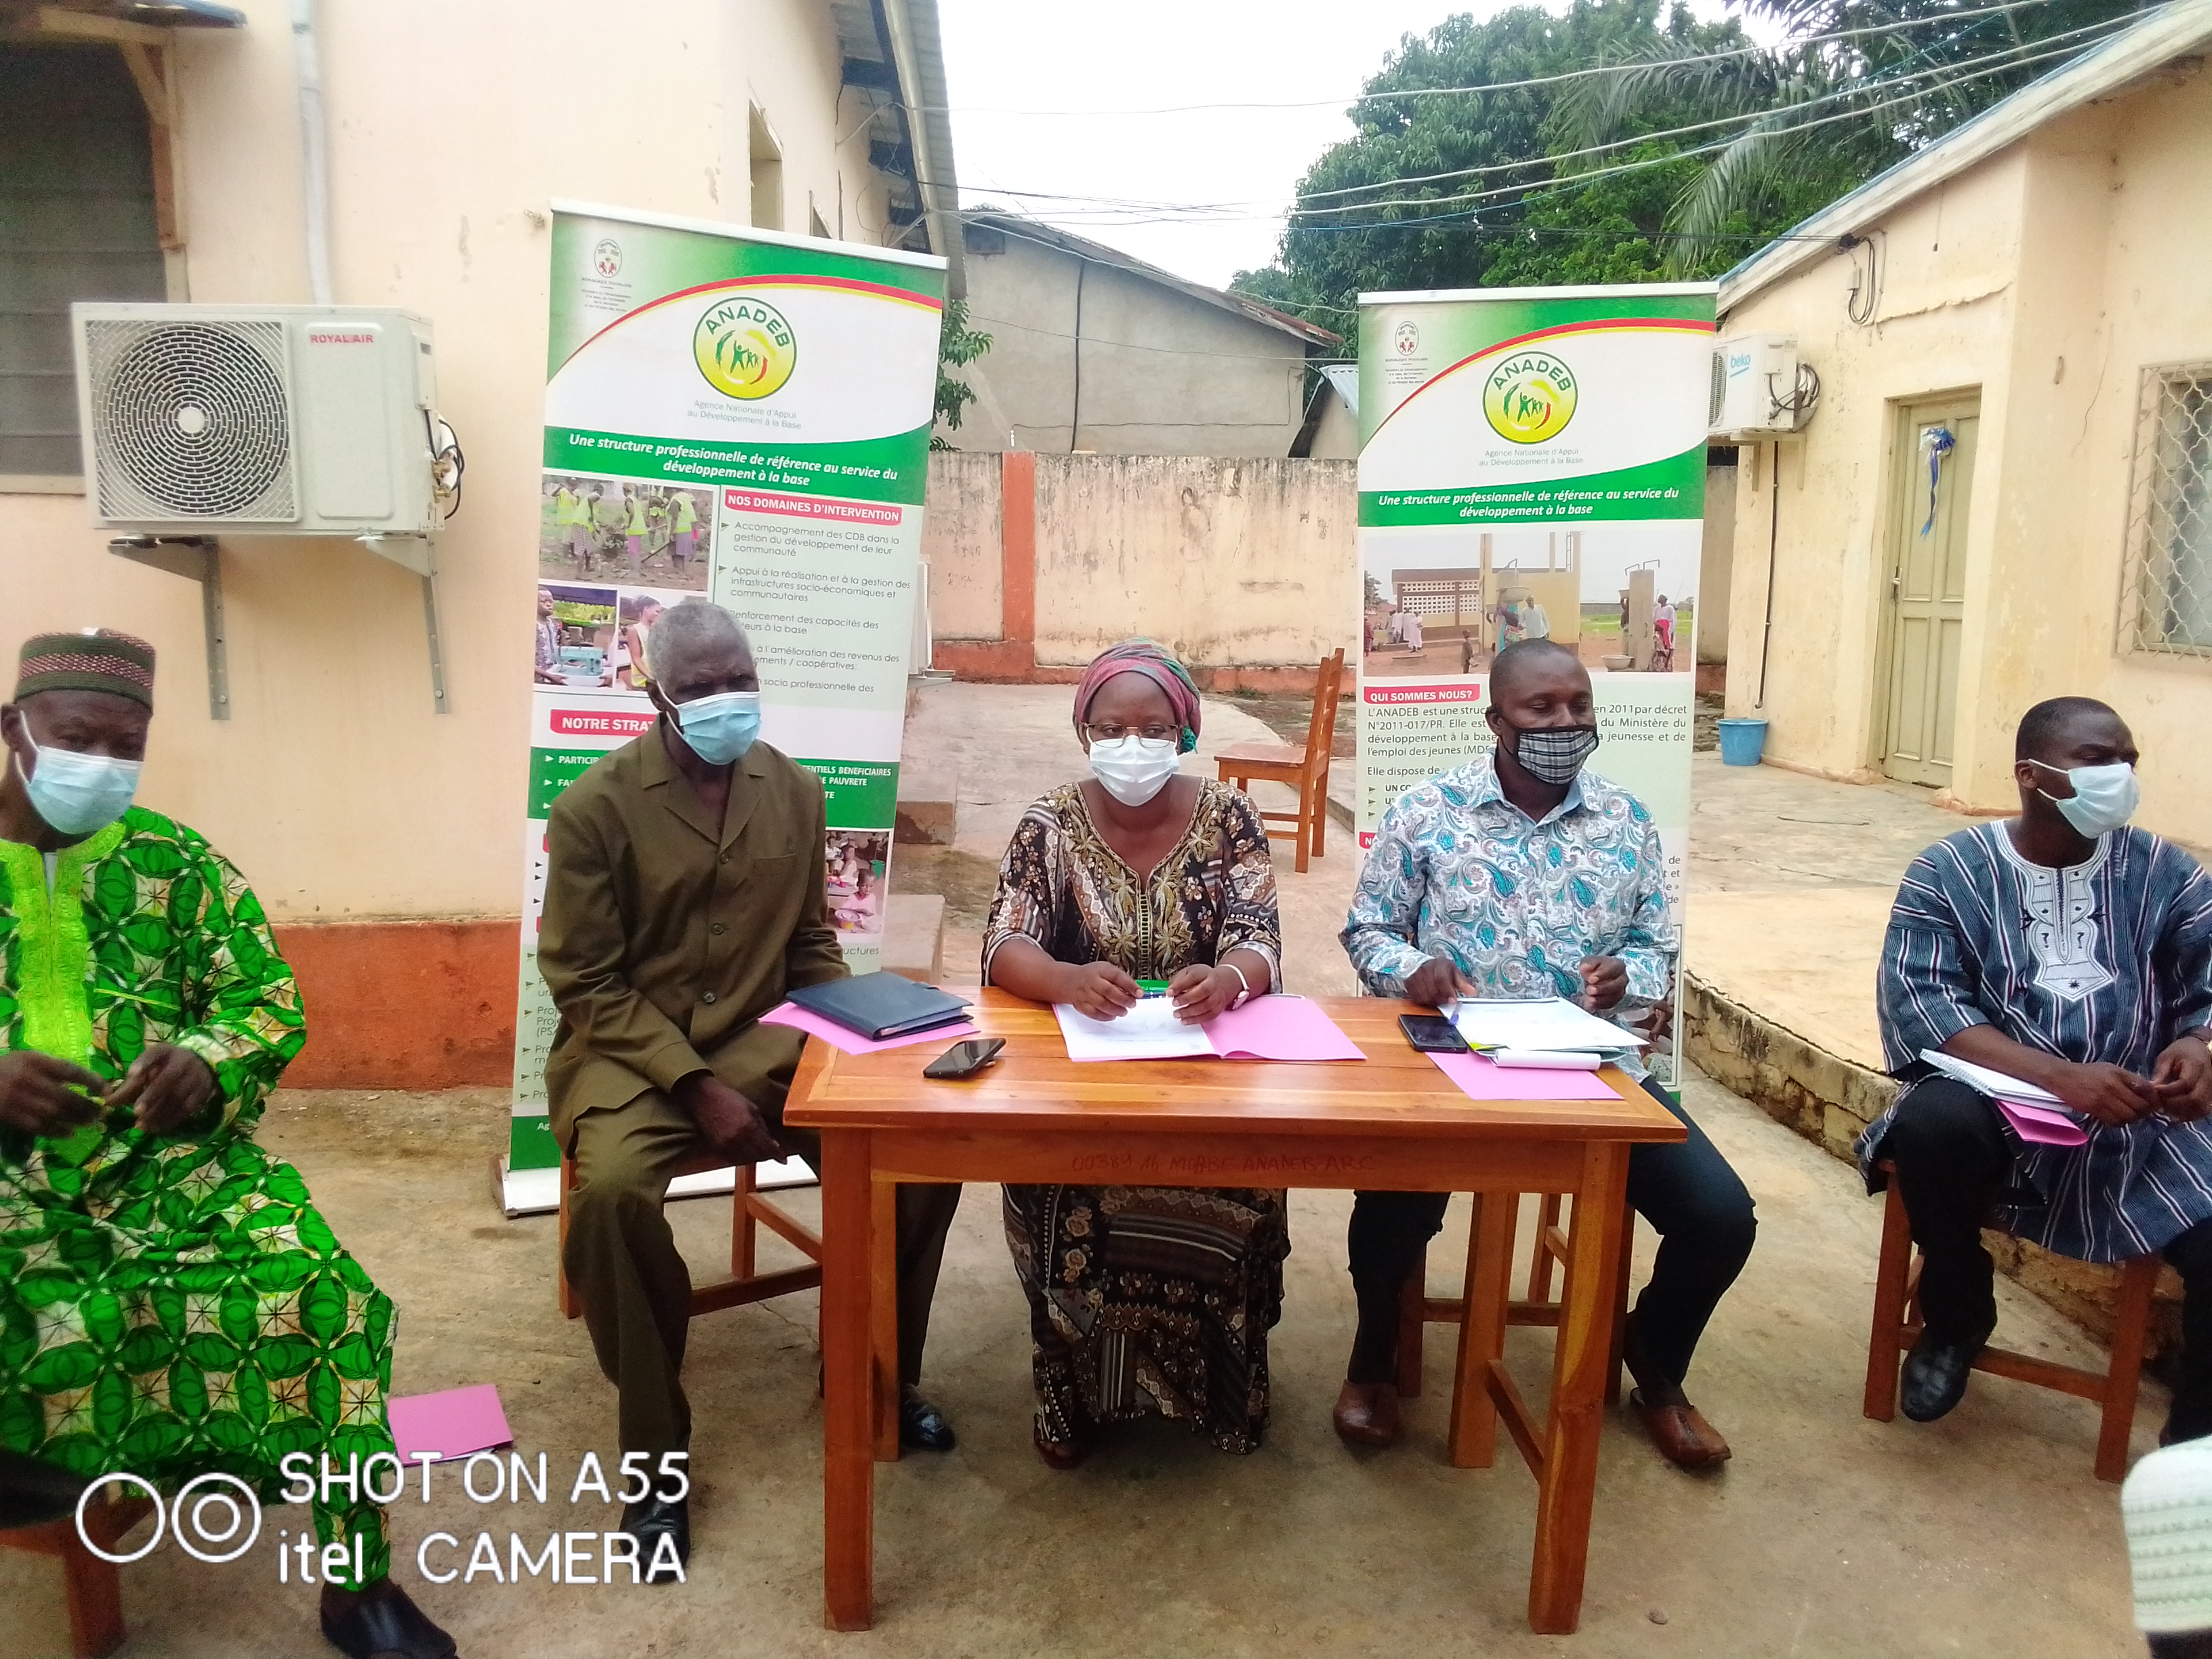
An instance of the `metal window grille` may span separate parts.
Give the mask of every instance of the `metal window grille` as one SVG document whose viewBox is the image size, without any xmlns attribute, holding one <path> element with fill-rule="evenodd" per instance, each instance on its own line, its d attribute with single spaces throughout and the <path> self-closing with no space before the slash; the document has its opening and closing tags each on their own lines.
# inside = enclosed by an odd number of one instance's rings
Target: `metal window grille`
<svg viewBox="0 0 2212 1659">
<path fill-rule="evenodd" d="M 2122 621 L 2123 649 L 2212 657 L 2212 362 L 2147 368 L 2142 376 L 2130 497 L 2127 592 Z"/>
</svg>

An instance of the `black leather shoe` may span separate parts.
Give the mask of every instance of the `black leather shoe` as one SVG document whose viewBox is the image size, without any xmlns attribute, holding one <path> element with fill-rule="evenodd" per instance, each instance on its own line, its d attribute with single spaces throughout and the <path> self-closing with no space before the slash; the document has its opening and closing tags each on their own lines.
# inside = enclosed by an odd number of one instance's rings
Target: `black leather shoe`
<svg viewBox="0 0 2212 1659">
<path fill-rule="evenodd" d="M 427 1617 L 398 1585 L 387 1579 L 356 1599 L 343 1612 L 335 1613 L 326 1606 L 320 1613 L 321 1630 L 327 1641 L 354 1659 L 454 1659 L 456 1646 L 452 1638 Z"/>
<path fill-rule="evenodd" d="M 954 1448 L 957 1441 L 953 1430 L 940 1411 L 912 1385 L 902 1385 L 899 1415 L 902 1447 L 945 1452 Z"/>
<path fill-rule="evenodd" d="M 640 1583 L 661 1585 L 684 1582 L 680 1577 L 669 1571 L 664 1555 L 658 1575 L 651 1571 L 662 1536 L 672 1538 L 676 1559 L 688 1568 L 690 1545 L 687 1498 L 667 1499 L 655 1495 L 625 1506 L 620 1529 L 637 1540 Z"/>
<path fill-rule="evenodd" d="M 1974 1360 L 1985 1345 L 1994 1327 L 1986 1327 L 1966 1339 L 1945 1340 L 1924 1331 L 1903 1362 L 1899 1405 L 1908 1419 L 1930 1423 L 1945 1416 L 1959 1404 L 1966 1391 Z"/>
</svg>

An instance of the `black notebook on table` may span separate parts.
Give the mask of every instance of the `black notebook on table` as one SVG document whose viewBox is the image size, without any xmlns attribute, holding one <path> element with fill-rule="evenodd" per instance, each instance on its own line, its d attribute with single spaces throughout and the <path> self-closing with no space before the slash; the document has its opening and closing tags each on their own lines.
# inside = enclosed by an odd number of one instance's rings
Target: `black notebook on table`
<svg viewBox="0 0 2212 1659">
<path fill-rule="evenodd" d="M 969 1004 L 963 1000 L 893 973 L 878 971 L 792 989 L 788 999 L 796 1005 L 872 1041 L 908 1035 L 965 1019 Z"/>
</svg>

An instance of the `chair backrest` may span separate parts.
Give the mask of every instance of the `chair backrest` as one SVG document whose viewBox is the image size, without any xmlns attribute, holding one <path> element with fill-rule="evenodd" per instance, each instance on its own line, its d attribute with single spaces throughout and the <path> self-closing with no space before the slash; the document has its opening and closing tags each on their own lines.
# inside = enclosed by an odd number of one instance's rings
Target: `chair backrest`
<svg viewBox="0 0 2212 1659">
<path fill-rule="evenodd" d="M 1309 767 L 1316 765 L 1328 756 L 1333 746 L 1345 657 L 1340 647 L 1319 665 L 1304 760 Z"/>
</svg>

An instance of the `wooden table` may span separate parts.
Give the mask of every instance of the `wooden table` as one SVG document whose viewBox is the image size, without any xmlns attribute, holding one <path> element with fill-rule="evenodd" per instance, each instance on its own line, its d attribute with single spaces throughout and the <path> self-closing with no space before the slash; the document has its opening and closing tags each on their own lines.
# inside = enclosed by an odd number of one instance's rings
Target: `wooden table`
<svg viewBox="0 0 2212 1659">
<path fill-rule="evenodd" d="M 923 1079 L 921 1070 L 945 1045 L 931 1042 L 857 1056 L 810 1041 L 787 1105 L 786 1121 L 821 1133 L 823 1248 L 821 1331 L 825 1388 L 825 1606 L 831 1628 L 860 1630 L 872 1624 L 873 1462 L 898 1457 L 893 1183 L 921 1181 L 1471 1191 L 1478 1208 L 1457 1362 L 1450 1443 L 1455 1464 L 1488 1467 L 1500 1412 L 1540 1487 L 1528 1612 L 1536 1632 L 1571 1633 L 1578 1624 L 1625 1224 L 1627 1152 L 1634 1143 L 1683 1140 L 1682 1126 L 1617 1070 L 1602 1073 L 1620 1097 L 1607 1102 L 1473 1102 L 1405 1042 L 1395 1022 L 1411 1005 L 1378 999 L 1322 999 L 1322 1006 L 1368 1057 L 1364 1063 L 1293 1065 L 1197 1060 L 1072 1064 L 1050 1010 L 988 988 L 980 994 L 977 1024 L 1007 1042 L 997 1065 L 963 1083 Z M 1521 1193 L 1575 1195 L 1549 1413 L 1538 1423 L 1501 1366 L 1513 1221 Z"/>
</svg>

